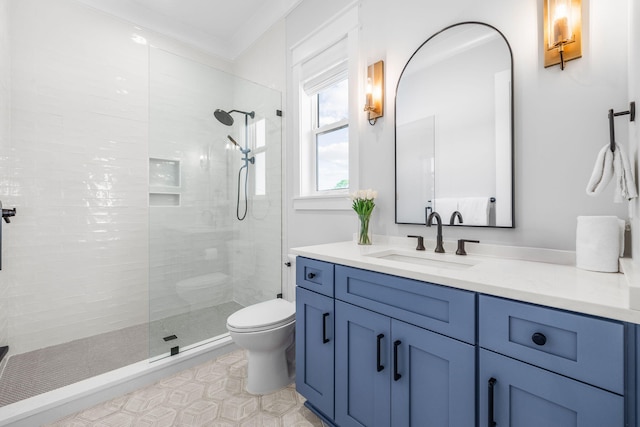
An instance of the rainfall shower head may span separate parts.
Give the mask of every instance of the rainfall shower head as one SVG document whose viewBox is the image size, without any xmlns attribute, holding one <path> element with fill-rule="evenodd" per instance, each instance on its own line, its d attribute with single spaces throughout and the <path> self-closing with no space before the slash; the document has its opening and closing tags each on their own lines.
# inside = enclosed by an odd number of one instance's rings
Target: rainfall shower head
<svg viewBox="0 0 640 427">
<path fill-rule="evenodd" d="M 229 112 L 219 109 L 214 110 L 214 115 L 218 121 L 227 126 L 233 125 L 234 121 L 233 117 L 231 115 L 232 112 L 237 112 L 253 118 L 255 117 L 255 111 L 247 112 L 236 110 L 230 110 Z"/>
<path fill-rule="evenodd" d="M 230 114 L 225 111 L 220 109 L 216 109 L 214 112 L 214 115 L 218 121 L 227 126 L 229 126 L 233 125 L 234 121 Z"/>
</svg>

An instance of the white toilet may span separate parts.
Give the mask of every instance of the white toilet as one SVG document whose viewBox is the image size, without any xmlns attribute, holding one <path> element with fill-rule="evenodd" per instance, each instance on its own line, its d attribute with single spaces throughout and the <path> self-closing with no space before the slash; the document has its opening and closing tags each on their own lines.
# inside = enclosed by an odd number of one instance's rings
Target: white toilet
<svg viewBox="0 0 640 427">
<path fill-rule="evenodd" d="M 294 342 L 295 318 L 295 304 L 283 299 L 275 299 L 245 307 L 227 318 L 227 327 L 233 340 L 238 346 L 247 350 L 248 356 L 248 380 L 246 388 L 249 393 L 256 394 L 266 394 L 290 384 L 295 379 Z"/>
</svg>

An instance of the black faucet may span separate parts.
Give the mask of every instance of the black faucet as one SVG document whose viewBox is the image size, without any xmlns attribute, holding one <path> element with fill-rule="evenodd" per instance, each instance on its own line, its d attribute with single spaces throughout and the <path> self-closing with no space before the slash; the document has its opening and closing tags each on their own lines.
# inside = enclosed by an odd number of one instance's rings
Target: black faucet
<svg viewBox="0 0 640 427">
<path fill-rule="evenodd" d="M 443 246 L 442 227 L 442 223 L 440 215 L 434 211 L 429 215 L 427 208 L 425 209 L 426 225 L 427 227 L 431 227 L 434 216 L 436 218 L 437 226 L 437 242 L 435 250 L 436 253 L 445 253 Z"/>
<path fill-rule="evenodd" d="M 425 251 L 424 242 L 423 236 L 415 235 L 409 235 L 406 237 L 413 238 L 417 238 L 418 240 L 416 250 L 419 251 Z"/>
<path fill-rule="evenodd" d="M 458 242 L 458 246 L 456 251 L 456 255 L 467 255 L 466 251 L 465 250 L 465 242 L 472 243 L 481 243 L 477 240 L 473 240 L 459 239 Z"/>
<path fill-rule="evenodd" d="M 456 217 L 458 218 L 459 222 L 459 224 L 463 224 L 463 220 L 462 216 L 460 212 L 456 210 L 456 211 L 453 212 L 450 218 L 449 225 L 454 225 Z"/>
</svg>

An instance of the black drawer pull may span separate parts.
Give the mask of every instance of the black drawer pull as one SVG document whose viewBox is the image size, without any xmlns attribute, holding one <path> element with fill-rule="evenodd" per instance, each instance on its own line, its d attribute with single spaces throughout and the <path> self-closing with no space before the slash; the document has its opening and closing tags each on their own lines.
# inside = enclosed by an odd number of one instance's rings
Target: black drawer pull
<svg viewBox="0 0 640 427">
<path fill-rule="evenodd" d="M 377 362 L 377 372 L 381 372 L 384 368 L 384 367 L 381 363 L 381 341 L 384 337 L 384 334 L 378 334 L 377 337 L 377 354 L 376 358 Z"/>
<path fill-rule="evenodd" d="M 394 361 L 393 365 L 394 373 L 394 381 L 398 381 L 401 377 L 401 375 L 398 371 L 398 348 L 401 344 L 401 340 L 396 340 L 394 343 L 394 353 L 393 351 Z"/>
<path fill-rule="evenodd" d="M 497 380 L 494 378 L 490 378 L 488 382 L 488 426 L 493 427 L 497 425 L 494 419 L 494 387 Z"/>
<path fill-rule="evenodd" d="M 311 280 L 312 279 L 316 277 L 316 274 L 311 272 L 307 274 L 307 279 Z"/>
<path fill-rule="evenodd" d="M 532 335 L 532 341 L 537 345 L 541 346 L 545 345 L 545 344 L 547 340 L 546 336 L 544 334 L 537 332 Z"/>
<path fill-rule="evenodd" d="M 323 313 L 323 344 L 325 344 L 329 342 L 330 341 L 327 337 L 327 326 L 326 328 L 327 320 L 328 316 L 329 318 L 330 313 L 326 312 L 328 313 Z"/>
</svg>

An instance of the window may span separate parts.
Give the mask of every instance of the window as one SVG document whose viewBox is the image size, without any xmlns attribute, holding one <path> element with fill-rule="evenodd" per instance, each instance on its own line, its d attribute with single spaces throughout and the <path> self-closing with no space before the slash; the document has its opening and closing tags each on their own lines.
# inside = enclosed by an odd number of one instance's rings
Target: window
<svg viewBox="0 0 640 427">
<path fill-rule="evenodd" d="M 297 100 L 293 119 L 296 144 L 292 148 L 292 155 L 299 160 L 292 163 L 293 176 L 299 185 L 294 187 L 292 196 L 294 209 L 328 210 L 348 210 L 351 206 L 347 196 L 350 188 L 357 188 L 357 147 L 358 129 L 355 125 L 359 110 L 352 104 L 358 94 L 356 87 L 361 75 L 358 63 L 358 7 L 348 7 L 343 14 L 293 47 L 291 51 L 292 73 L 292 92 Z"/>
<path fill-rule="evenodd" d="M 348 121 L 348 77 L 341 80 L 321 90 L 314 95 L 313 110 L 313 140 L 315 144 L 315 188 L 317 192 L 349 189 L 349 144 Z"/>
</svg>

